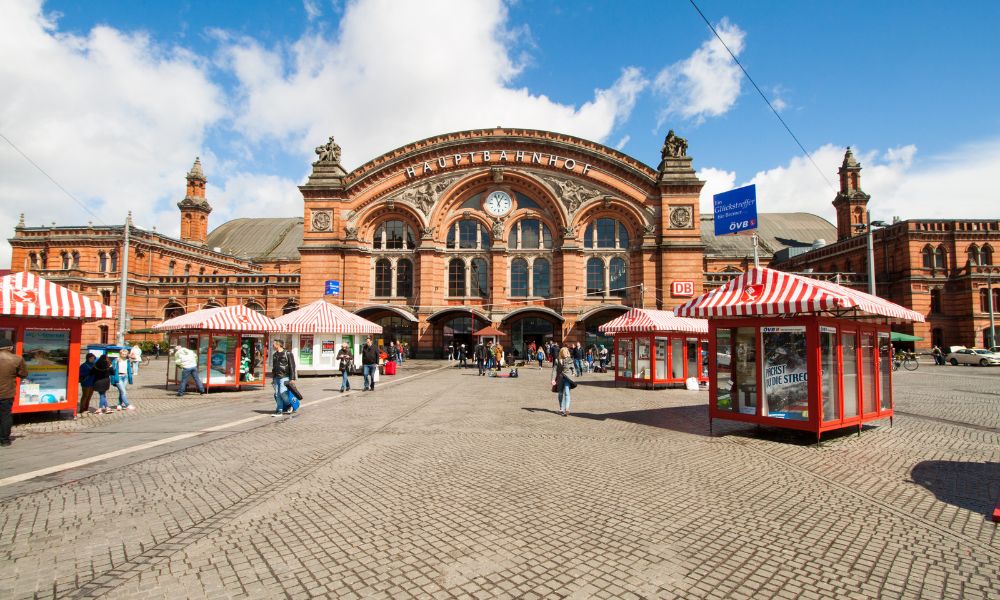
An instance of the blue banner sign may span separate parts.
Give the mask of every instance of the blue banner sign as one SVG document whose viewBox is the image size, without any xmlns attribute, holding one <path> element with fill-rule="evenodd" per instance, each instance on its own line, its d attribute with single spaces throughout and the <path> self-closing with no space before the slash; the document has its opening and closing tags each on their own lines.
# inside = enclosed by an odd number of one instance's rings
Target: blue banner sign
<svg viewBox="0 0 1000 600">
<path fill-rule="evenodd" d="M 339 296 L 340 290 L 340 281 L 336 280 L 327 280 L 325 283 L 325 295 Z"/>
<path fill-rule="evenodd" d="M 719 194 L 713 195 L 715 234 L 716 236 L 732 234 L 748 230 L 757 229 L 756 185 L 751 185 Z"/>
</svg>

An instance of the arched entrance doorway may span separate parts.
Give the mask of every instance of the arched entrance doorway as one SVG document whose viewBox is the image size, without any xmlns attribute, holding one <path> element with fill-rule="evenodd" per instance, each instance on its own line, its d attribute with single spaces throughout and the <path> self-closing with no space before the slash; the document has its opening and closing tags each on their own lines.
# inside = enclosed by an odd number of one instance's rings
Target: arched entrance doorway
<svg viewBox="0 0 1000 600">
<path fill-rule="evenodd" d="M 560 314 L 548 308 L 542 307 L 526 307 L 511 312 L 503 319 L 504 329 L 509 332 L 510 337 L 504 343 L 510 346 L 509 351 L 515 353 L 516 358 L 521 360 L 528 358 L 527 351 L 532 345 L 536 348 L 551 340 L 559 343 L 561 339 L 561 323 L 565 320 Z"/>
<path fill-rule="evenodd" d="M 479 313 L 465 309 L 449 309 L 430 316 L 428 320 L 432 322 L 434 335 L 434 357 L 444 358 L 464 344 L 468 353 L 474 348 L 475 342 L 472 333 L 487 326 L 491 323 Z"/>
<path fill-rule="evenodd" d="M 378 307 L 366 307 L 356 311 L 357 314 L 381 326 L 383 330 L 381 334 L 374 337 L 377 346 L 386 346 L 391 342 L 398 342 L 404 344 L 411 356 L 416 350 L 415 344 L 417 329 L 416 318 L 401 309 Z"/>
<path fill-rule="evenodd" d="M 629 310 L 629 307 L 620 305 L 602 305 L 582 314 L 578 322 L 583 326 L 585 339 L 584 347 L 597 346 L 602 345 L 610 351 L 613 349 L 613 337 L 606 335 L 597 330 L 600 326 L 621 315 Z"/>
</svg>

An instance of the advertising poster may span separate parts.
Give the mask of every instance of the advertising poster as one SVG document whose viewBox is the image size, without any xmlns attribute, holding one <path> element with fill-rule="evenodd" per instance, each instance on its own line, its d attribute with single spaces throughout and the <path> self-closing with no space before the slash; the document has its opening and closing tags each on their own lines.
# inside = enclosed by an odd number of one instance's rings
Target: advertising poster
<svg viewBox="0 0 1000 600">
<path fill-rule="evenodd" d="M 764 383 L 764 396 L 767 417 L 801 420 L 808 420 L 808 392 L 806 339 L 805 326 L 788 326 L 786 327 L 765 327 L 761 329 L 761 339 L 763 355 Z"/>
<path fill-rule="evenodd" d="M 299 352 L 300 358 L 300 364 L 304 366 L 313 366 L 313 335 L 300 335 L 300 348 Z"/>
<path fill-rule="evenodd" d="M 322 356 L 327 357 L 332 357 L 335 353 L 336 345 L 334 340 L 322 340 L 321 351 Z"/>
<path fill-rule="evenodd" d="M 69 331 L 60 331 L 25 330 L 23 342 L 23 355 L 28 371 L 28 377 L 21 381 L 19 405 L 57 404 L 66 402 L 68 378 Z"/>
</svg>

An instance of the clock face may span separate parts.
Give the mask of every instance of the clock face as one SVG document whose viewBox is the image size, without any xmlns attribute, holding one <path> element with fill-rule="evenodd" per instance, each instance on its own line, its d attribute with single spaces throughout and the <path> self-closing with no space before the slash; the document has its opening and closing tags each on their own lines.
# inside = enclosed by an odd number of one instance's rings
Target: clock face
<svg viewBox="0 0 1000 600">
<path fill-rule="evenodd" d="M 485 200 L 484 207 L 486 211 L 495 216 L 501 216 L 509 212 L 513 207 L 513 201 L 510 195 L 503 191 L 498 190 L 489 194 Z"/>
</svg>

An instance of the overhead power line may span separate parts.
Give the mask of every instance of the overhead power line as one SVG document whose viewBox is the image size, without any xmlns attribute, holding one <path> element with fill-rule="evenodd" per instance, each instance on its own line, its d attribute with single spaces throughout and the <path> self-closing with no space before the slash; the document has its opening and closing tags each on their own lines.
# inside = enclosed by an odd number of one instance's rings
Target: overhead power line
<svg viewBox="0 0 1000 600">
<path fill-rule="evenodd" d="M 692 5 L 718 40 L 723 46 L 751 84 L 774 114 L 784 128 L 827 184 L 836 192 L 836 188 L 823 171 L 817 164 L 810 153 L 803 145 L 767 97 L 753 79 L 748 72 L 725 42 L 716 29 L 695 2 L 695 0 L 689 0 Z"/>
<path fill-rule="evenodd" d="M 1 132 L 0 137 L 5 141 L 30 164 L 52 182 L 55 186 L 76 203 L 85 211 L 96 219 L 102 226 L 107 224 L 84 203 L 78 199 L 36 163 L 16 145 Z"/>
</svg>

